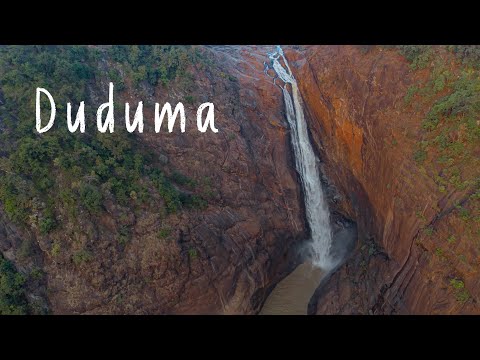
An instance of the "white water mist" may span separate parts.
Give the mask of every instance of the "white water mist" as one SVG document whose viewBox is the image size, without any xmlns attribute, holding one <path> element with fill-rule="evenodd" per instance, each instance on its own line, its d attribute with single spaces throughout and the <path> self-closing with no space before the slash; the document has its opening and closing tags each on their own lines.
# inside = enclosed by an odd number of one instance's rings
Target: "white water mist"
<svg viewBox="0 0 480 360">
<path fill-rule="evenodd" d="M 298 88 L 296 80 L 293 75 L 281 47 L 277 45 L 277 51 L 268 54 L 272 67 L 278 76 L 284 83 L 282 88 L 286 109 L 287 118 L 291 131 L 291 139 L 295 158 L 296 168 L 300 176 L 304 193 L 306 216 L 311 232 L 311 238 L 309 242 L 312 264 L 326 270 L 332 269 L 335 265 L 330 253 L 332 238 L 328 207 L 324 198 L 316 157 L 309 139 L 307 125 L 304 116 L 301 97 Z M 287 88 L 287 84 L 291 84 L 291 95 Z"/>
</svg>

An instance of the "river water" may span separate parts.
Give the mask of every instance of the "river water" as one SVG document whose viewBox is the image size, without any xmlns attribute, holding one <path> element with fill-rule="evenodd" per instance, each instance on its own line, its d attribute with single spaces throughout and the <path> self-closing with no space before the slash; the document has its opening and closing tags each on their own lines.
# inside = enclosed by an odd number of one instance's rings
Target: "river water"
<svg viewBox="0 0 480 360">
<path fill-rule="evenodd" d="M 291 274 L 278 283 L 267 299 L 259 315 L 307 315 L 308 304 L 325 273 L 321 268 L 315 266 L 309 262 L 305 262 L 297 267 Z"/>
</svg>

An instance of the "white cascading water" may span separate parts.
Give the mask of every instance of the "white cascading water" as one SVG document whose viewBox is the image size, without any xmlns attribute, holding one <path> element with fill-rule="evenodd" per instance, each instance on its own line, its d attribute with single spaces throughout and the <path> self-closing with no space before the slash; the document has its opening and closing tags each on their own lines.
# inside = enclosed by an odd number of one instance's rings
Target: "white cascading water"
<svg viewBox="0 0 480 360">
<path fill-rule="evenodd" d="M 332 233 L 330 223 L 328 207 L 324 198 L 316 157 L 311 144 L 303 111 L 300 95 L 297 84 L 281 47 L 277 45 L 277 51 L 268 54 L 273 69 L 284 84 L 282 89 L 285 102 L 287 119 L 291 130 L 291 137 L 297 170 L 300 175 L 304 193 L 306 216 L 311 231 L 310 250 L 313 264 L 325 270 L 331 270 L 336 264 L 330 256 L 332 240 Z M 287 84 L 291 85 L 291 95 L 287 88 Z M 266 64 L 265 72 L 268 76 L 268 65 Z M 284 67 L 279 61 L 283 59 Z"/>
</svg>

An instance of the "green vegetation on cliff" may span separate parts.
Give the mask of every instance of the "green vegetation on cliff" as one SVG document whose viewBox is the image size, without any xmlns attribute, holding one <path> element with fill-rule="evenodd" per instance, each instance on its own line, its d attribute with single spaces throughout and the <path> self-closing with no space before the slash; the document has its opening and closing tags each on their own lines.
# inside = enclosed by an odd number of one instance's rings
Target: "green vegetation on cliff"
<svg viewBox="0 0 480 360">
<path fill-rule="evenodd" d="M 461 305 L 473 298 L 467 288 L 469 283 L 460 278 L 468 278 L 469 269 L 474 269 L 479 265 L 472 258 L 480 245 L 480 204 L 478 195 L 480 192 L 480 46 L 422 46 L 417 45 L 396 47 L 409 60 L 414 71 L 422 71 L 418 75 L 418 80 L 405 93 L 405 104 L 415 110 L 426 109 L 418 131 L 417 146 L 413 153 L 413 157 L 422 172 L 430 177 L 437 184 L 438 196 L 451 203 L 444 205 L 444 216 L 449 213 L 450 221 L 462 229 L 461 233 L 438 239 L 438 244 L 443 246 L 436 248 L 435 253 L 445 269 L 446 279 L 452 289 L 452 294 Z M 456 246 L 457 241 L 465 240 L 466 246 L 470 246 L 472 256 L 467 256 L 465 251 Z M 457 274 L 455 278 L 448 280 L 451 274 Z M 428 230 L 433 234 L 435 224 Z"/>
<path fill-rule="evenodd" d="M 189 47 L 182 46 L 136 45 L 114 45 L 109 48 L 108 52 L 112 60 L 117 63 L 122 64 L 136 85 L 145 81 L 151 86 L 155 86 L 159 83 L 165 84 L 179 77 L 187 80 L 192 76 L 187 72 L 188 65 L 196 63 L 200 58 L 199 53 L 193 50 Z"/>
<path fill-rule="evenodd" d="M 121 129 L 112 134 L 103 134 L 87 129 L 85 134 L 71 134 L 62 126 L 55 126 L 50 132 L 38 135 L 34 126 L 35 87 L 45 87 L 55 96 L 58 113 L 66 112 L 65 103 L 77 104 L 82 100 L 105 93 L 105 89 L 98 89 L 101 83 L 128 78 L 132 78 L 135 86 L 145 81 L 152 86 L 189 77 L 187 69 L 198 57 L 197 51 L 192 47 L 162 46 L 118 46 L 107 47 L 71 46 L 0 46 L 0 148 L 0 203 L 8 217 L 15 222 L 31 228 L 37 228 L 41 234 L 47 234 L 60 226 L 57 219 L 60 212 L 65 211 L 71 221 L 82 211 L 94 217 L 104 210 L 104 200 L 113 198 L 119 205 L 133 208 L 147 202 L 149 192 L 156 190 L 161 196 L 168 214 L 177 211 L 183 207 L 203 207 L 206 203 L 197 196 L 184 193 L 180 187 L 192 184 L 176 173 L 170 178 L 157 163 L 155 156 L 141 147 L 135 136 Z M 105 61 L 114 64 L 106 74 L 101 69 Z M 94 110 L 87 106 L 85 110 L 87 119 L 94 116 Z"/>
<path fill-rule="evenodd" d="M 5 259 L 0 254 L 0 315 L 22 315 L 27 313 L 27 303 L 23 286 L 26 280 L 24 276 L 17 271 L 11 262 Z"/>
<path fill-rule="evenodd" d="M 396 46 L 402 55 L 404 55 L 411 65 L 412 69 L 421 69 L 425 68 L 428 64 L 432 56 L 432 48 L 427 45 L 400 45 Z"/>
<path fill-rule="evenodd" d="M 116 229 L 114 235 L 122 249 L 132 236 L 132 223 L 124 220 L 125 215 L 145 208 L 164 216 L 186 209 L 204 208 L 207 202 L 197 194 L 196 182 L 171 168 L 144 147 L 135 134 L 130 134 L 121 126 L 112 134 L 103 134 L 87 126 L 86 133 L 71 133 L 58 122 L 48 133 L 38 134 L 35 129 L 35 91 L 37 87 L 47 88 L 55 98 L 58 114 L 65 114 L 67 102 L 72 103 L 74 115 L 80 101 L 85 101 L 85 116 L 87 120 L 95 117 L 95 110 L 88 105 L 105 96 L 107 90 L 104 85 L 112 81 L 119 96 L 156 86 L 163 87 L 170 81 L 185 89 L 193 84 L 189 70 L 201 57 L 196 48 L 185 46 L 126 46 L 116 45 L 99 47 L 83 46 L 0 46 L 0 164 L 0 216 L 46 239 L 51 238 L 48 256 L 70 259 L 74 266 L 79 267 L 92 260 L 95 255 L 83 244 L 59 240 L 58 234 L 68 228 L 73 229 L 77 235 L 85 232 L 88 239 L 94 234 L 85 228 L 85 223 L 96 225 L 109 206 L 115 213 Z M 29 304 L 24 289 L 26 278 L 16 271 L 12 263 L 0 257 L 0 314 L 21 314 L 33 311 L 35 305 Z M 21 261 L 28 262 L 30 251 L 28 256 L 23 256 Z M 28 253 L 17 248 L 19 255 Z"/>
<path fill-rule="evenodd" d="M 418 64 L 422 64 L 421 68 L 429 70 L 427 80 L 412 85 L 408 90 L 405 96 L 405 104 L 418 108 L 418 104 L 426 104 L 429 109 L 421 125 L 423 130 L 418 146 L 413 155 L 416 162 L 425 168 L 428 173 L 432 174 L 440 192 L 445 192 L 449 189 L 463 190 L 468 189 L 472 191 L 480 185 L 480 181 L 478 149 L 480 145 L 480 46 L 459 46 L 437 47 L 414 45 L 416 46 L 398 46 L 399 50 L 411 63 L 413 68 L 419 69 Z"/>
</svg>

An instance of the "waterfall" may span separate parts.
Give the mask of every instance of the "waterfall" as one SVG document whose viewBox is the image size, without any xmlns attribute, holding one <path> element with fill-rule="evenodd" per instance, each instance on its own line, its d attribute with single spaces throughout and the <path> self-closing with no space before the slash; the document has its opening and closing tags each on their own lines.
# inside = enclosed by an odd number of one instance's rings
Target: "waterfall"
<svg viewBox="0 0 480 360">
<path fill-rule="evenodd" d="M 295 160 L 296 168 L 300 176 L 305 200 L 306 217 L 311 233 L 311 238 L 308 242 L 311 260 L 314 265 L 326 270 L 330 270 L 336 265 L 330 255 L 332 240 L 332 233 L 329 216 L 329 211 L 324 196 L 316 157 L 309 139 L 307 125 L 304 116 L 301 97 L 296 81 L 281 47 L 277 45 L 277 51 L 268 54 L 271 68 L 275 71 L 274 84 L 277 77 L 285 83 L 281 87 L 285 102 L 287 119 L 291 130 L 291 138 Z M 268 76 L 269 65 L 265 63 L 265 72 Z M 287 88 L 287 84 L 291 84 L 291 95 Z"/>
</svg>

